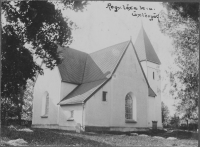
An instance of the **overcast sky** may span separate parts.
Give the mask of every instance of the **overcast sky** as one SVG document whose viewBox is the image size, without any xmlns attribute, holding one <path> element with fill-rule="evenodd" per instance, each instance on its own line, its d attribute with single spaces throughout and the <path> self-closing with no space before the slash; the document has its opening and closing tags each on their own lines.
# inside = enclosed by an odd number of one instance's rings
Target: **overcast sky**
<svg viewBox="0 0 200 147">
<path fill-rule="evenodd" d="M 161 33 L 158 24 L 158 19 L 154 18 L 151 22 L 150 18 L 140 17 L 137 14 L 157 15 L 161 10 L 165 10 L 161 3 L 155 2 L 128 2 L 116 1 L 118 2 L 110 1 L 112 2 L 106 1 L 105 2 L 97 1 L 98 2 L 92 1 L 83 12 L 65 11 L 64 10 L 63 15 L 68 17 L 74 22 L 75 22 L 79 29 L 74 30 L 72 35 L 74 39 L 73 43 L 69 46 L 75 49 L 90 53 L 109 46 L 129 40 L 131 37 L 134 44 L 142 24 L 162 64 L 161 68 L 162 84 L 161 91 L 162 89 L 162 101 L 169 107 L 171 116 L 174 114 L 174 106 L 173 108 L 174 101 L 169 94 L 169 78 L 166 77 L 166 72 L 170 66 L 174 66 L 173 63 L 173 59 L 171 55 L 171 51 L 173 50 L 171 39 Z M 115 5 L 120 9 L 116 13 Z M 141 10 L 140 6 L 141 7 L 145 7 L 145 10 Z M 124 7 L 125 5 L 125 9 L 128 4 L 129 8 L 125 10 Z M 132 5 L 132 10 L 128 10 Z M 110 9 L 112 5 L 114 8 Z M 136 14 L 138 16 L 132 16 Z"/>
</svg>

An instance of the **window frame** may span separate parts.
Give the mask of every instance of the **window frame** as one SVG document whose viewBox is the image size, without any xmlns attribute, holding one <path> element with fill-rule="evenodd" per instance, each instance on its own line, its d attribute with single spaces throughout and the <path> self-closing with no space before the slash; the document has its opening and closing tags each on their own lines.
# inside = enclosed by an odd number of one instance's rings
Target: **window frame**
<svg viewBox="0 0 200 147">
<path fill-rule="evenodd" d="M 155 79 L 155 76 L 153 71 L 153 79 Z"/>
<path fill-rule="evenodd" d="M 74 121 L 74 110 L 71 110 L 70 113 L 70 117 L 66 120 L 69 121 Z"/>
<path fill-rule="evenodd" d="M 103 91 L 102 94 L 102 101 L 105 102 L 107 101 L 107 91 Z"/>
<path fill-rule="evenodd" d="M 45 115 L 48 116 L 49 112 L 49 93 L 47 93 L 46 97 L 45 110 Z"/>
<path fill-rule="evenodd" d="M 136 97 L 131 93 L 133 92 L 128 92 L 130 93 L 126 94 L 125 99 L 125 123 L 137 123 L 137 112 Z M 128 117 L 126 116 L 129 115 Z"/>
<path fill-rule="evenodd" d="M 133 106 L 133 101 L 131 95 L 129 94 L 127 94 L 125 100 L 125 119 L 129 120 L 133 119 L 133 107 L 132 104 Z"/>
<path fill-rule="evenodd" d="M 46 94 L 46 96 L 42 98 L 44 99 L 42 103 L 45 103 L 43 104 L 42 105 L 42 112 L 43 110 L 41 118 L 48 118 L 49 112 L 49 101 L 50 99 L 49 94 L 46 90 L 45 94 L 46 92 L 45 96 Z"/>
</svg>

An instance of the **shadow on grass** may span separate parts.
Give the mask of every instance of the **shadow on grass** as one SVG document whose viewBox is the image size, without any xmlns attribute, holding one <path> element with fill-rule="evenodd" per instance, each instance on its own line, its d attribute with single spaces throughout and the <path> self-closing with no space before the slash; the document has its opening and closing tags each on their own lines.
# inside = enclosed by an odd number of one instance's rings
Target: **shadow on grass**
<svg viewBox="0 0 200 147">
<path fill-rule="evenodd" d="M 13 129 L 10 129 L 4 126 L 2 126 L 1 129 L 1 137 L 9 138 L 10 140 L 19 139 L 19 138 L 23 139 L 28 142 L 28 145 L 53 145 L 58 146 L 56 145 L 62 146 L 66 145 L 79 146 L 111 146 L 109 145 L 104 143 L 96 142 L 98 141 L 88 140 L 83 138 L 70 136 L 69 135 L 65 135 L 54 133 L 53 134 L 52 130 L 46 129 L 34 129 L 32 128 L 30 129 L 34 131 L 32 132 L 25 132 L 17 131 Z M 72 133 L 71 131 L 70 133 Z"/>
<path fill-rule="evenodd" d="M 170 137 L 174 137 L 178 139 L 189 139 L 198 140 L 198 133 L 196 132 L 191 132 L 180 130 L 174 130 L 173 132 L 169 132 L 162 130 L 157 130 L 155 131 L 151 130 L 147 132 L 134 132 L 140 134 L 145 134 L 151 136 L 158 136 L 166 138 Z"/>
<path fill-rule="evenodd" d="M 166 138 L 169 137 L 175 137 L 179 139 L 191 139 L 198 140 L 198 133 L 194 132 L 189 132 L 180 130 L 176 130 L 172 132 L 167 132 L 163 134 L 161 134 L 161 136 Z"/>
<path fill-rule="evenodd" d="M 137 132 L 133 131 L 135 132 L 110 132 L 111 131 L 107 132 L 106 131 L 102 132 L 96 132 L 96 134 L 91 134 L 87 133 L 87 135 L 94 135 L 92 136 L 96 135 L 105 134 L 120 135 L 124 135 L 122 134 L 126 135 L 131 136 L 131 133 L 136 133 L 140 135 L 141 134 L 145 134 L 149 136 L 158 136 L 166 138 L 170 137 L 174 137 L 178 139 L 189 139 L 198 140 L 198 133 L 196 132 L 191 132 L 179 130 L 175 130 L 172 132 L 168 132 L 163 130 L 159 130 L 160 129 L 156 130 L 142 131 Z"/>
</svg>

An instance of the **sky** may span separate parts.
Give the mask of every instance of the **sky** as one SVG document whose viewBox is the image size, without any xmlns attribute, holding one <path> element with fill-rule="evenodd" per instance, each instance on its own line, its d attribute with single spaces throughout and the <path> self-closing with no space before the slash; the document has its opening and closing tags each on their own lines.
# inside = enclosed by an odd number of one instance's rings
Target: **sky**
<svg viewBox="0 0 200 147">
<path fill-rule="evenodd" d="M 162 100 L 168 107 L 170 111 L 170 115 L 173 115 L 175 112 L 175 107 L 173 106 L 175 103 L 174 99 L 170 96 L 169 91 L 170 87 L 169 78 L 166 73 L 170 67 L 174 67 L 173 61 L 174 57 L 170 54 L 173 50 L 172 41 L 169 37 L 161 33 L 158 24 L 158 18 L 154 18 L 151 22 L 149 18 L 141 17 L 138 14 L 145 16 L 145 14 L 155 16 L 163 10 L 164 12 L 165 10 L 160 2 L 140 2 L 110 1 L 112 2 L 106 1 L 90 1 L 89 4 L 83 12 L 76 12 L 69 10 L 63 12 L 63 16 L 67 17 L 78 26 L 78 29 L 72 30 L 73 41 L 70 47 L 87 53 L 91 53 L 109 46 L 126 41 L 132 39 L 134 44 L 142 24 L 159 58 L 161 62 L 161 75 L 162 79 L 161 86 L 162 93 L 161 94 Z M 145 10 L 142 10 L 141 7 L 145 7 Z M 118 12 L 115 12 L 117 7 Z M 136 14 L 138 16 L 132 16 Z"/>
</svg>

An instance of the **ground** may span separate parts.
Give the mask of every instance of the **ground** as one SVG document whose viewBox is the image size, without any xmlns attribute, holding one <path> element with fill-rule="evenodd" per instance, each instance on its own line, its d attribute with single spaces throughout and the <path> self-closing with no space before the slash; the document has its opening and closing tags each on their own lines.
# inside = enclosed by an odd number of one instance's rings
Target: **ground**
<svg viewBox="0 0 200 147">
<path fill-rule="evenodd" d="M 27 145 L 35 146 L 36 145 L 41 145 L 64 146 L 178 146 L 193 147 L 197 147 L 198 145 L 198 134 L 196 133 L 181 131 L 166 132 L 162 131 L 152 132 L 153 131 L 147 132 L 139 133 L 139 135 L 140 136 L 133 136 L 129 133 L 125 134 L 124 133 L 118 134 L 120 133 L 115 134 L 101 133 L 78 133 L 67 131 L 58 130 L 40 129 L 35 129 L 29 128 L 34 131 L 32 132 L 26 132 L 18 131 L 16 130 L 20 128 L 15 129 L 6 127 L 2 127 L 1 130 L 1 145 L 8 145 L 5 143 L 9 141 L 9 140 L 20 139 L 18 138 L 23 139 L 28 143 Z M 174 137 L 179 138 L 175 140 L 169 140 L 165 138 Z M 156 136 L 161 136 L 165 139 L 160 139 L 159 137 L 154 137 Z M 148 135 L 149 136 L 144 136 L 140 134 L 144 134 L 144 133 Z"/>
</svg>

